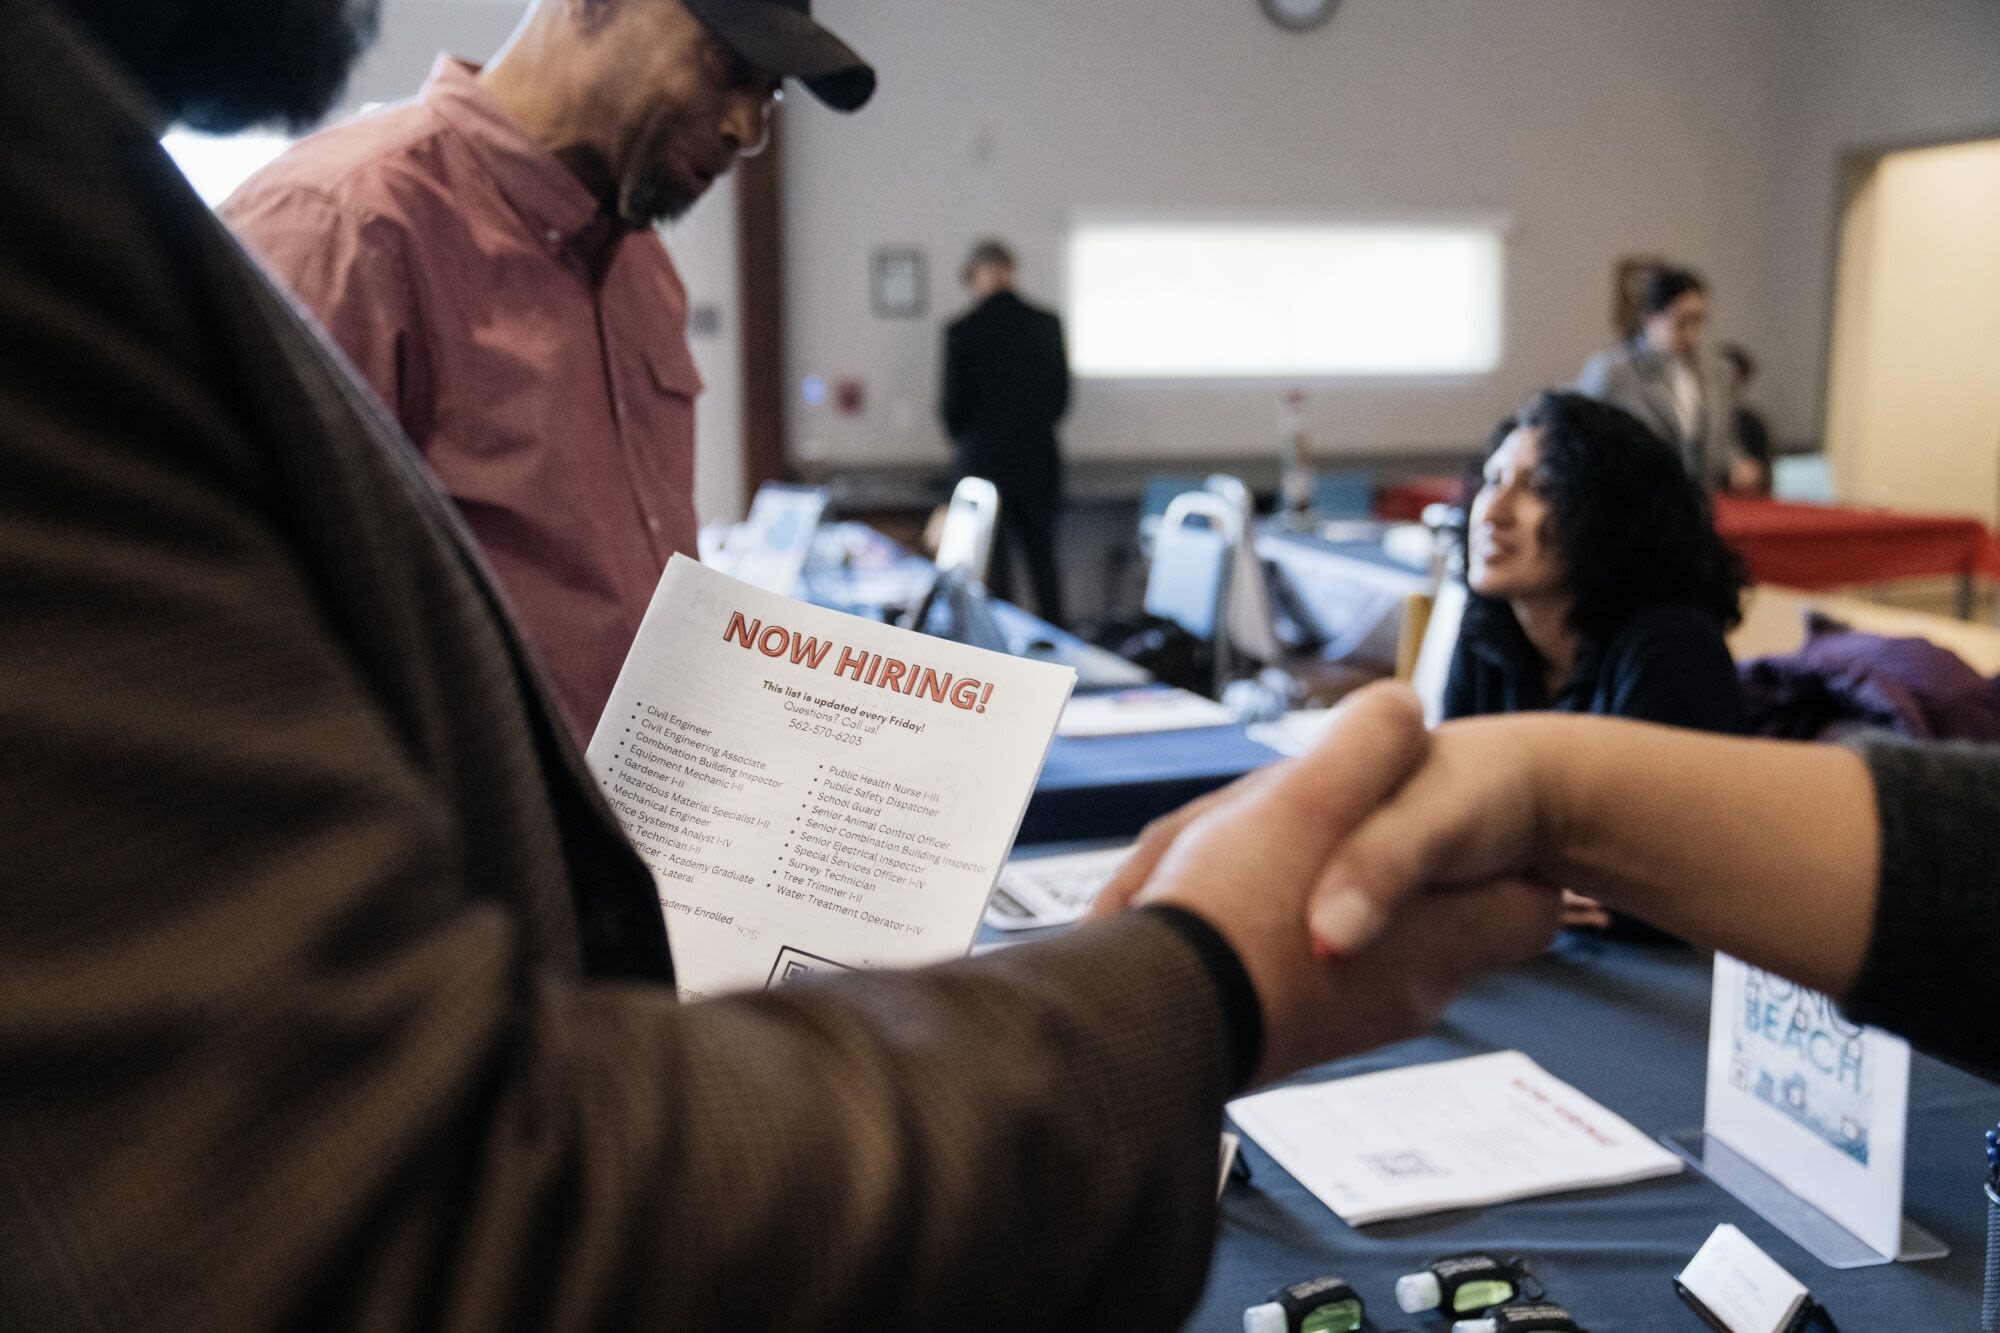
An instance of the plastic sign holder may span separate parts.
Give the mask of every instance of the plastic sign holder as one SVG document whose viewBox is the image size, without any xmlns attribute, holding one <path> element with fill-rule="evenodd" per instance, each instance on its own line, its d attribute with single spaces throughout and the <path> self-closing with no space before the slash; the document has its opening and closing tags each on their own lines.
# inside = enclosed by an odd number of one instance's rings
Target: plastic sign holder
<svg viewBox="0 0 2000 1333">
<path fill-rule="evenodd" d="M 1662 1135 L 1663 1144 L 1828 1266 L 1843 1269 L 1944 1257 L 1949 1247 L 1903 1215 L 1904 1152 L 1908 1115 L 1909 1047 L 1900 1039 L 1848 1019 L 1829 998 L 1720 953 L 1715 962 L 1703 1128 Z"/>
<path fill-rule="evenodd" d="M 1884 1254 L 1827 1216 L 1723 1142 L 1697 1129 L 1661 1135 L 1660 1141 L 1690 1165 L 1832 1269 L 1845 1270 L 1898 1262 L 1914 1262 L 1945 1257 L 1950 1249 L 1943 1241 L 1905 1216 L 1897 1254 Z"/>
</svg>

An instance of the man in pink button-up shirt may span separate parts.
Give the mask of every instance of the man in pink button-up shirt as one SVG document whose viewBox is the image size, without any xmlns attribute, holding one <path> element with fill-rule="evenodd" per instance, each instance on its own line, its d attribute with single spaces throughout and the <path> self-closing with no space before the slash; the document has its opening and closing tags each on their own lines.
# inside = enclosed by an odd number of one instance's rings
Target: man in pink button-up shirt
<svg viewBox="0 0 2000 1333">
<path fill-rule="evenodd" d="M 872 94 L 874 74 L 850 49 L 811 20 L 806 0 L 537 0 L 504 51 L 483 70 L 442 57 L 418 99 L 310 136 L 244 186 L 223 208 L 225 218 L 320 320 L 415 443 L 479 541 L 548 671 L 566 716 L 583 741 L 592 733 L 665 563 L 675 551 L 695 553 L 693 402 L 702 385 L 686 342 L 687 292 L 654 226 L 687 210 L 738 157 L 760 148 L 782 77 L 797 76 L 828 105 L 852 111 Z"/>
</svg>

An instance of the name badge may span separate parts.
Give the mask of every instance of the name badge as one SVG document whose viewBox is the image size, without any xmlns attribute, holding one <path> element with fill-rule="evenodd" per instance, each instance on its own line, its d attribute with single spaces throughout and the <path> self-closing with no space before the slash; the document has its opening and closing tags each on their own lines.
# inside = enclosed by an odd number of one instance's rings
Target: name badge
<svg viewBox="0 0 2000 1333">
<path fill-rule="evenodd" d="M 1806 1327 L 1815 1307 L 1809 1291 L 1732 1224 L 1718 1226 L 1674 1283 L 1681 1297 L 1714 1329 L 1727 1333 L 1792 1333 Z"/>
</svg>

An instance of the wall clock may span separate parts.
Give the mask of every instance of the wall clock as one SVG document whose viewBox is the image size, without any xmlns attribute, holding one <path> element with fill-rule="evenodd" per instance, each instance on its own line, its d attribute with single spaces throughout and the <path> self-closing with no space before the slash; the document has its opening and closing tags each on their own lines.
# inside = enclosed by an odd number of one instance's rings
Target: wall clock
<svg viewBox="0 0 2000 1333">
<path fill-rule="evenodd" d="M 1322 26 L 1331 19 L 1339 7 L 1340 0 L 1258 0 L 1260 8 L 1269 19 L 1280 27 L 1292 32 L 1306 32 Z"/>
</svg>

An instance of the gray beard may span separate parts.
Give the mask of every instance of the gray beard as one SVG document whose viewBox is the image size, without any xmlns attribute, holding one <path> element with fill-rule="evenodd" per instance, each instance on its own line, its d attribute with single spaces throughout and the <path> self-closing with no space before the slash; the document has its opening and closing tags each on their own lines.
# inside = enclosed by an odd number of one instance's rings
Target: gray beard
<svg viewBox="0 0 2000 1333">
<path fill-rule="evenodd" d="M 620 220 L 632 228 L 650 228 L 681 219 L 697 202 L 663 180 L 649 176 L 634 176 L 624 181 L 619 189 L 618 210 Z"/>
</svg>

